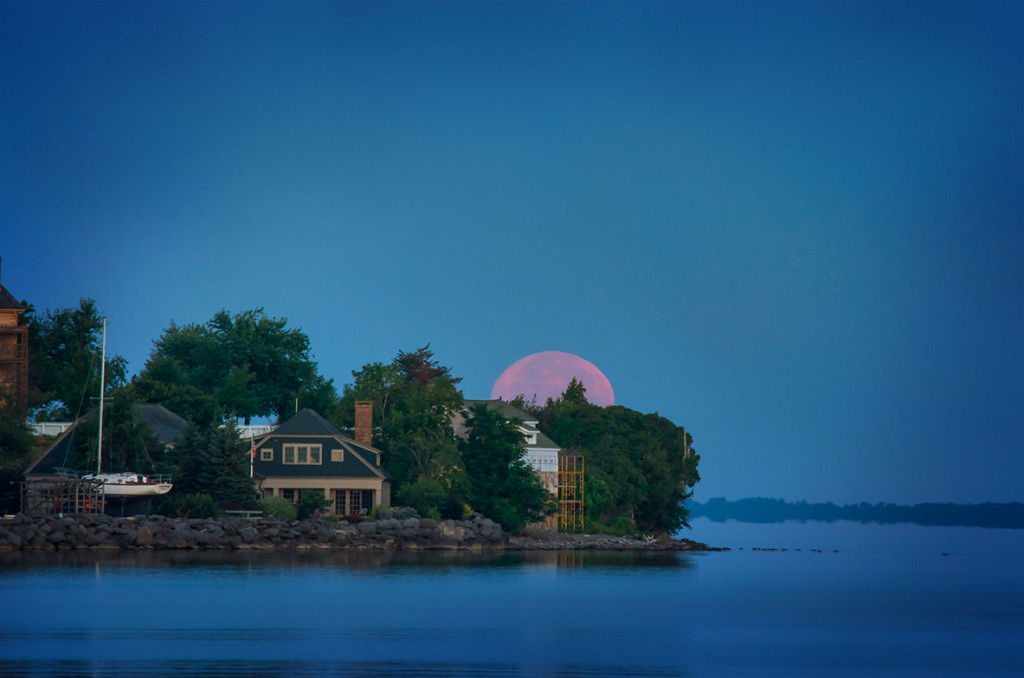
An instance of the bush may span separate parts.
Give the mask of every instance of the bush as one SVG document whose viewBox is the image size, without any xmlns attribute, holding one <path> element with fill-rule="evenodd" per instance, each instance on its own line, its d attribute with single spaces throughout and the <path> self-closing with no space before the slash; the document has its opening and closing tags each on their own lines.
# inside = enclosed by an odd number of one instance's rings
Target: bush
<svg viewBox="0 0 1024 678">
<path fill-rule="evenodd" d="M 404 488 L 400 492 L 399 500 L 412 507 L 421 515 L 428 512 L 432 509 L 438 509 L 449 500 L 449 493 L 441 481 L 435 478 L 420 478 L 412 484 Z"/>
<path fill-rule="evenodd" d="M 397 507 L 392 509 L 392 517 L 399 520 L 405 520 L 411 518 L 415 518 L 419 519 L 421 516 L 413 507 Z"/>
<path fill-rule="evenodd" d="M 330 506 L 330 502 L 322 493 L 315 491 L 303 491 L 296 505 L 298 519 L 303 520 L 313 516 L 318 516 Z"/>
<path fill-rule="evenodd" d="M 638 531 L 638 527 L 632 519 L 624 516 L 620 516 L 612 520 L 608 526 L 617 536 L 623 536 L 636 534 Z"/>
<path fill-rule="evenodd" d="M 364 517 L 361 513 L 351 513 L 346 516 L 346 521 L 352 524 L 358 524 L 363 521 Z"/>
<path fill-rule="evenodd" d="M 385 520 L 394 517 L 394 513 L 390 507 L 379 504 L 373 507 L 370 513 L 369 521 Z"/>
<path fill-rule="evenodd" d="M 218 507 L 211 496 L 207 494 L 196 493 L 182 497 L 177 503 L 175 510 L 177 517 L 182 518 L 196 518 L 200 519 L 217 517 L 219 513 Z"/>
<path fill-rule="evenodd" d="M 275 516 L 290 521 L 296 519 L 297 515 L 297 509 L 293 503 L 281 497 L 270 497 L 259 500 L 258 505 L 264 516 Z"/>
</svg>

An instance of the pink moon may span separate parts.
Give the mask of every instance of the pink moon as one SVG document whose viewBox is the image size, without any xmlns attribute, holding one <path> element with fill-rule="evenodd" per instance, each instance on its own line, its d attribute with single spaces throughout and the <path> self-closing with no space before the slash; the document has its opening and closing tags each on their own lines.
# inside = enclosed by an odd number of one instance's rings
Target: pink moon
<svg viewBox="0 0 1024 678">
<path fill-rule="evenodd" d="M 543 405 L 549 397 L 555 399 L 562 395 L 573 377 L 584 384 L 587 400 L 595 405 L 604 406 L 614 405 L 614 393 L 610 382 L 598 368 L 588 361 L 574 354 L 557 351 L 544 351 L 527 356 L 510 365 L 499 377 L 492 388 L 491 399 L 499 398 L 508 401 L 522 394 L 528 402 L 535 397 L 538 404 Z"/>
</svg>

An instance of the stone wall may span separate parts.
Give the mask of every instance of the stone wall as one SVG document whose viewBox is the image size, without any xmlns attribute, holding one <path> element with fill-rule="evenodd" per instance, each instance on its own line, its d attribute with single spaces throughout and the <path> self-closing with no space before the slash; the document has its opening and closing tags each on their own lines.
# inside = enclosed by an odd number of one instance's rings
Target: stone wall
<svg viewBox="0 0 1024 678">
<path fill-rule="evenodd" d="M 430 519 L 411 518 L 404 520 L 390 519 L 355 524 L 328 521 L 320 518 L 300 521 L 286 521 L 276 517 L 212 519 L 175 519 L 152 515 L 120 518 L 103 515 L 74 514 L 62 517 L 54 516 L 33 517 L 20 515 L 0 521 L 0 551 L 25 550 L 119 550 L 146 549 L 278 549 L 282 548 L 365 549 L 447 549 L 506 548 L 508 538 L 497 523 L 479 516 L 469 520 L 436 522 Z"/>
</svg>

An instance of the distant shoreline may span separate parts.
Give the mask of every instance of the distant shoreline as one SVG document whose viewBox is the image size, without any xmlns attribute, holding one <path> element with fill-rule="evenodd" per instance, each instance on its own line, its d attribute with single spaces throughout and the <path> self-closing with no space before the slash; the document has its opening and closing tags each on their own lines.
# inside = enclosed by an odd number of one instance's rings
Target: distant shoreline
<svg viewBox="0 0 1024 678">
<path fill-rule="evenodd" d="M 717 522 L 732 520 L 753 523 L 779 523 L 787 521 L 808 521 L 825 522 L 846 521 L 882 524 L 906 523 L 926 526 L 999 528 L 1008 529 L 1024 529 L 1024 502 L 974 504 L 928 503 L 912 505 L 878 504 L 850 504 L 841 506 L 831 503 L 788 502 L 784 500 L 757 497 L 731 501 L 721 497 L 703 502 L 687 501 L 691 519 L 701 517 Z"/>
</svg>

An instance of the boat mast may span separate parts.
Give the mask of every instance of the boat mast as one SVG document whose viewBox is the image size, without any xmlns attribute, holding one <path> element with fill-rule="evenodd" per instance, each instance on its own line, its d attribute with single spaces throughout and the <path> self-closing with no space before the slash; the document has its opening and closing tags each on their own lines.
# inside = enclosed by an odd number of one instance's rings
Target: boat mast
<svg viewBox="0 0 1024 678">
<path fill-rule="evenodd" d="M 101 474 L 102 454 L 103 416 L 105 381 L 105 355 L 106 333 L 106 324 L 107 318 L 104 316 L 103 321 L 102 346 L 101 369 L 101 378 L 99 408 L 99 423 L 98 434 L 97 457 L 97 475 Z"/>
</svg>

